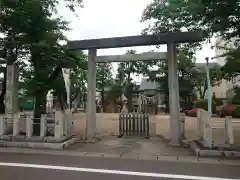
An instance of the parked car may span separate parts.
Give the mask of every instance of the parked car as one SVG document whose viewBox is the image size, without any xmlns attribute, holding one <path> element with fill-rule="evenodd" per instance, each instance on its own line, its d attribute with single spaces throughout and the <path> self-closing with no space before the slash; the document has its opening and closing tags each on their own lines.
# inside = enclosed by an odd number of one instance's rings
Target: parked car
<svg viewBox="0 0 240 180">
<path fill-rule="evenodd" d="M 197 113 L 200 109 L 201 111 L 201 108 L 195 108 L 191 109 L 187 111 L 187 115 L 191 117 L 197 117 Z"/>
<path fill-rule="evenodd" d="M 216 108 L 216 113 L 219 117 L 232 116 L 234 111 L 236 110 L 236 105 L 228 105 L 226 106 L 221 106 Z"/>
</svg>

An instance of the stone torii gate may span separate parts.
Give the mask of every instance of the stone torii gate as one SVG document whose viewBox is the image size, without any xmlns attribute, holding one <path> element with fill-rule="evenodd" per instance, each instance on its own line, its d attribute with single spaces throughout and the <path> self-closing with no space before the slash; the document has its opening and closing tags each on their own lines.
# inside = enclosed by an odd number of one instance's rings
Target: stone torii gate
<svg viewBox="0 0 240 180">
<path fill-rule="evenodd" d="M 95 105 L 96 87 L 96 63 L 101 62 L 114 62 L 118 61 L 145 60 L 168 59 L 168 70 L 169 92 L 170 114 L 170 127 L 171 135 L 170 144 L 178 146 L 180 143 L 181 134 L 180 127 L 180 113 L 179 90 L 177 71 L 176 50 L 176 44 L 178 43 L 197 42 L 201 41 L 203 37 L 202 33 L 198 32 L 178 32 L 176 33 L 161 33 L 157 35 L 144 35 L 134 36 L 120 37 L 108 38 L 96 39 L 82 40 L 70 41 L 68 44 L 68 50 L 88 50 L 88 81 L 87 104 L 87 111 L 86 134 L 86 138 L 90 140 L 95 136 L 96 132 L 96 109 Z M 167 55 L 162 54 L 162 57 L 156 57 L 157 53 L 144 53 L 140 55 L 127 55 L 115 56 L 97 56 L 97 49 L 113 48 L 126 47 L 138 46 L 155 45 L 160 45 L 162 44 L 167 44 Z"/>
</svg>

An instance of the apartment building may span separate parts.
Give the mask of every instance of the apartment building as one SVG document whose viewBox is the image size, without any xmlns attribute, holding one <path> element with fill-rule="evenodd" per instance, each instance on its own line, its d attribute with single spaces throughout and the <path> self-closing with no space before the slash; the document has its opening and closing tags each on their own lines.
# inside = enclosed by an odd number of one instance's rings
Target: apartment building
<svg viewBox="0 0 240 180">
<path fill-rule="evenodd" d="M 220 86 L 215 86 L 213 87 L 213 91 L 216 95 L 216 97 L 221 98 L 231 98 L 234 94 L 234 93 L 233 89 L 234 85 L 240 85 L 240 77 L 236 77 L 231 81 L 222 80 L 222 82 L 218 85 Z M 217 63 L 221 66 L 223 66 L 226 62 L 226 57 L 222 57 L 222 55 L 226 53 L 228 49 L 232 49 L 236 47 L 235 42 L 236 39 L 232 39 L 230 42 L 226 42 L 223 38 L 220 37 L 216 39 L 215 45 L 215 49 L 216 59 L 215 57 L 216 63 Z"/>
</svg>

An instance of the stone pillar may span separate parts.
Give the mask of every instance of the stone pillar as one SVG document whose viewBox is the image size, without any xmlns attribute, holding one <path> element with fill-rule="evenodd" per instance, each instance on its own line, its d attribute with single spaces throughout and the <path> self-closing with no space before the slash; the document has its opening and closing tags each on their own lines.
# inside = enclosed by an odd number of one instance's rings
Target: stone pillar
<svg viewBox="0 0 240 180">
<path fill-rule="evenodd" d="M 198 110 L 197 113 L 197 123 L 198 131 L 197 129 L 198 133 L 197 132 L 200 141 L 204 140 L 203 139 L 203 127 L 204 129 L 203 124 L 204 126 L 202 115 L 202 110 Z"/>
<path fill-rule="evenodd" d="M 226 116 L 225 119 L 225 143 L 228 144 L 233 145 L 234 143 L 233 127 L 232 117 L 230 116 Z"/>
<path fill-rule="evenodd" d="M 178 77 L 177 70 L 176 50 L 176 44 L 172 43 L 168 43 L 170 44 L 167 44 L 168 67 L 168 73 L 169 93 L 169 97 L 170 117 L 170 133 L 171 135 L 170 144 L 175 146 L 179 146 L 180 144 L 181 131 L 180 128 L 180 110 L 179 91 Z"/>
<path fill-rule="evenodd" d="M 56 111 L 55 114 L 55 118 L 54 133 L 54 137 L 57 139 L 59 139 L 63 137 L 64 132 L 64 120 L 66 121 L 68 119 L 64 119 L 64 114 L 63 111 Z M 65 128 L 69 128 L 67 127 L 65 127 Z"/>
<path fill-rule="evenodd" d="M 180 118 L 181 132 L 181 138 L 184 139 L 185 137 L 185 114 L 184 113 L 180 113 Z"/>
<path fill-rule="evenodd" d="M 8 123 L 11 125 L 14 114 L 18 112 L 18 79 L 19 71 L 18 67 L 14 64 L 15 65 L 7 65 L 7 71 L 6 76 L 7 74 L 6 89 L 5 107 L 5 114 L 7 118 Z"/>
<path fill-rule="evenodd" d="M 212 128 L 211 113 L 210 113 L 207 111 L 203 110 L 202 112 L 201 110 L 202 115 L 203 127 L 203 143 L 204 147 L 212 148 L 213 143 L 212 142 Z"/>
<path fill-rule="evenodd" d="M 13 121 L 13 136 L 15 136 L 19 135 L 20 124 L 19 123 L 19 115 L 18 114 L 14 114 Z"/>
<path fill-rule="evenodd" d="M 32 137 L 33 129 L 33 120 L 31 116 L 29 115 L 27 115 L 26 118 L 26 135 L 28 138 Z"/>
<path fill-rule="evenodd" d="M 87 104 L 86 121 L 86 125 L 85 138 L 87 138 L 89 140 L 93 139 L 94 135 L 95 137 L 96 129 L 96 102 L 95 104 L 96 96 L 96 62 L 97 50 L 95 49 L 89 49 L 88 56 L 88 72 L 87 79 L 88 83 L 87 92 Z"/>
<path fill-rule="evenodd" d="M 40 125 L 40 137 L 44 138 L 46 135 L 47 130 L 46 123 L 46 119 L 47 115 L 46 114 L 42 114 L 41 116 Z"/>
<path fill-rule="evenodd" d="M 0 136 L 3 135 L 4 135 L 5 131 L 5 120 L 4 115 L 0 115 Z"/>
</svg>

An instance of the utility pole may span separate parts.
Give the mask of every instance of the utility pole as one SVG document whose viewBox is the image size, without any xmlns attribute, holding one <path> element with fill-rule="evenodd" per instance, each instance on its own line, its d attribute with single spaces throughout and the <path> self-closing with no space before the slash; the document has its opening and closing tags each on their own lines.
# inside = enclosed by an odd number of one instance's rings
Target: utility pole
<svg viewBox="0 0 240 180">
<path fill-rule="evenodd" d="M 206 62 L 206 69 L 207 83 L 208 98 L 208 110 L 209 114 L 212 114 L 212 89 L 210 80 L 209 65 L 209 58 L 207 57 L 205 58 Z"/>
</svg>

